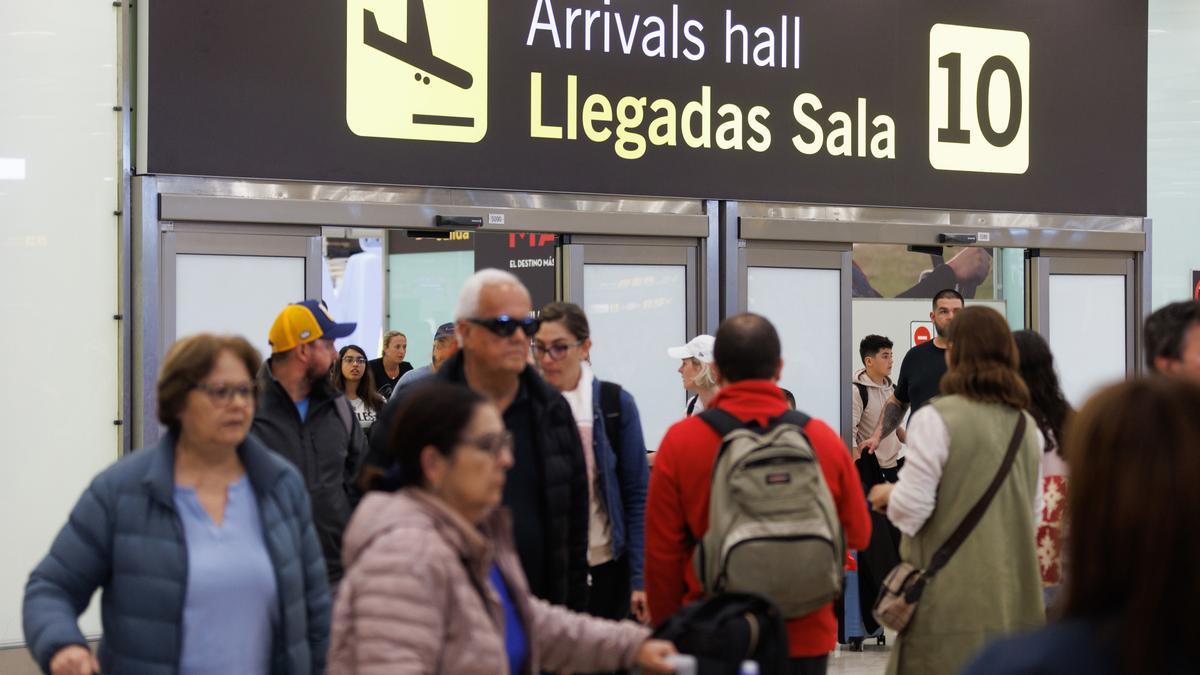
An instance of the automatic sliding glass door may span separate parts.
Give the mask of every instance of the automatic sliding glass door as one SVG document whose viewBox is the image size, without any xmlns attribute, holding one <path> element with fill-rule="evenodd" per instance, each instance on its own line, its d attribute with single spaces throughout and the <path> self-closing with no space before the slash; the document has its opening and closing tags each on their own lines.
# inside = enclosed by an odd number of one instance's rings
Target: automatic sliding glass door
<svg viewBox="0 0 1200 675">
<path fill-rule="evenodd" d="M 1030 324 L 1047 339 L 1055 356 L 1064 393 L 1073 406 L 1078 407 L 1100 387 L 1123 379 L 1136 371 L 1135 350 L 1136 336 L 1134 259 L 1130 256 L 1088 257 L 1032 250 L 1028 264 Z"/>
<path fill-rule="evenodd" d="M 740 306 L 767 317 L 780 333 L 784 364 L 780 386 L 791 391 L 796 398 L 798 409 L 827 423 L 846 436 L 849 424 L 849 358 L 851 267 L 850 246 L 837 250 L 815 250 L 784 248 L 765 244 L 741 249 L 739 257 L 743 295 Z"/>
<path fill-rule="evenodd" d="M 588 315 L 593 343 L 591 358 L 597 377 L 619 383 L 635 397 L 639 408 L 647 449 L 655 450 L 667 428 L 684 416 L 686 399 L 677 370 L 680 363 L 667 356 L 667 348 L 684 344 L 695 335 L 698 317 L 696 258 L 696 246 L 571 244 L 563 246 L 564 266 L 563 298 L 582 305 Z"/>
</svg>

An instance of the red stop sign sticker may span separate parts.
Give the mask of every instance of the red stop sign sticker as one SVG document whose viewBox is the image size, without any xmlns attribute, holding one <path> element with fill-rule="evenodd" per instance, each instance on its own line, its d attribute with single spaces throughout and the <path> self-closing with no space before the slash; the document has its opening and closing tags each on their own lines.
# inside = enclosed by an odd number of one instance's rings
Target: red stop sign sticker
<svg viewBox="0 0 1200 675">
<path fill-rule="evenodd" d="M 930 329 L 922 324 L 916 327 L 913 333 L 913 345 L 916 346 L 932 340 L 932 335 Z"/>
</svg>

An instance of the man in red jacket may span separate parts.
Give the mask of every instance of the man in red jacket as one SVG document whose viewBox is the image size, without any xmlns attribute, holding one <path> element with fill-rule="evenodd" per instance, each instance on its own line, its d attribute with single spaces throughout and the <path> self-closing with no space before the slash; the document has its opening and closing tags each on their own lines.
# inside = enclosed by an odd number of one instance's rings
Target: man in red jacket
<svg viewBox="0 0 1200 675">
<path fill-rule="evenodd" d="M 693 568 L 694 544 L 707 532 L 712 471 L 722 438 L 700 417 L 688 417 L 672 426 L 661 442 L 651 477 L 646 513 L 645 584 L 652 621 L 658 625 L 687 603 L 700 598 L 703 590 Z M 754 421 L 763 425 L 789 408 L 777 383 L 783 366 L 779 336 L 769 320 L 754 314 L 740 314 L 723 321 L 718 331 L 713 355 L 721 389 L 709 406 L 724 409 L 745 422 Z M 849 549 L 863 549 L 869 544 L 870 518 L 861 486 L 847 446 L 828 425 L 814 418 L 804 430 L 814 450 L 837 509 Z M 787 621 L 789 648 L 794 673 L 825 673 L 828 655 L 836 646 L 837 624 L 832 602 L 809 614 Z"/>
</svg>

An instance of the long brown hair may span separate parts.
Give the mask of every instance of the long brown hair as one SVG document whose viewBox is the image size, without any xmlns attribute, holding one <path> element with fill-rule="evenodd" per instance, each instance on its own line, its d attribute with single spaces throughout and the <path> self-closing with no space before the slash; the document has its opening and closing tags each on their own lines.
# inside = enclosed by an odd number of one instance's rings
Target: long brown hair
<svg viewBox="0 0 1200 675">
<path fill-rule="evenodd" d="M 1169 671 L 1168 659 L 1183 654 L 1164 648 L 1164 636 L 1200 633 L 1200 615 L 1195 612 L 1200 596 L 1200 540 L 1195 531 L 1200 514 L 1200 385 L 1180 379 L 1155 377 L 1114 385 L 1092 398 L 1070 422 L 1065 451 L 1071 470 L 1068 500 L 1070 528 L 1067 550 L 1072 566 L 1066 578 L 1064 616 L 1101 622 L 1112 644 L 1118 645 L 1123 673 L 1161 673 Z"/>
<path fill-rule="evenodd" d="M 1029 406 L 1030 394 L 1019 373 L 1018 352 L 1006 320 L 995 310 L 980 305 L 959 310 L 949 328 L 948 340 L 951 344 L 948 371 L 940 383 L 942 394 L 957 394 L 978 402 L 997 403 L 1024 410 Z"/>
</svg>

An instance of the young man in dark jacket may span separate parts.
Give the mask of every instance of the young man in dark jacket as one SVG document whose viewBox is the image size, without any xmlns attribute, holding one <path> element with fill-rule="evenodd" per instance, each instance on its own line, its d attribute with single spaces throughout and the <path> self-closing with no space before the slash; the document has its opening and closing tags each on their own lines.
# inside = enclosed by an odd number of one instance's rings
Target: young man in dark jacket
<svg viewBox="0 0 1200 675">
<path fill-rule="evenodd" d="M 341 547 L 342 535 L 356 500 L 355 479 L 366 451 L 366 438 L 342 393 L 335 389 L 329 379 L 330 368 L 336 357 L 333 339 L 347 336 L 355 330 L 355 323 L 335 323 L 321 301 L 308 300 L 285 307 L 275 321 L 268 335 L 273 354 L 264 364 L 258 375 L 259 399 L 251 432 L 268 447 L 283 456 L 300 470 L 311 497 L 313 518 L 325 559 L 331 587 L 342 577 Z"/>
<path fill-rule="evenodd" d="M 530 295 L 518 279 L 507 272 L 491 269 L 479 272 L 464 284 L 456 309 L 456 335 L 463 350 L 440 366 L 436 378 L 460 383 L 488 396 L 496 403 L 513 438 L 514 466 L 508 473 L 502 503 L 512 510 L 517 549 L 532 592 L 541 598 L 582 612 L 587 604 L 588 491 L 582 444 L 574 418 L 566 400 L 540 377 L 528 362 L 530 338 L 537 331 L 538 320 L 529 318 L 532 310 Z M 389 469 L 388 433 L 373 434 L 367 472 L 382 473 Z M 407 397 L 420 394 L 420 382 L 391 399 L 376 423 L 389 432 L 394 413 Z"/>
</svg>

